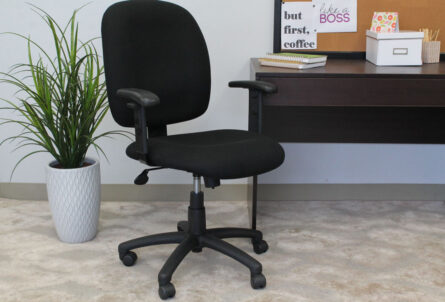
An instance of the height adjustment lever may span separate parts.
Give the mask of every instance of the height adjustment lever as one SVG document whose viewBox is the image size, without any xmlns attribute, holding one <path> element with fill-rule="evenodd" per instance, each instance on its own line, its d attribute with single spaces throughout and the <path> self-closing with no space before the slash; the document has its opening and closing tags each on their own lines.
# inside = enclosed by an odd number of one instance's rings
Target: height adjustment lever
<svg viewBox="0 0 445 302">
<path fill-rule="evenodd" d="M 159 167 L 157 168 L 147 169 L 143 170 L 141 174 L 140 174 L 135 178 L 134 183 L 136 185 L 145 185 L 148 181 L 149 179 L 148 174 L 150 171 L 164 169 L 163 167 Z"/>
</svg>

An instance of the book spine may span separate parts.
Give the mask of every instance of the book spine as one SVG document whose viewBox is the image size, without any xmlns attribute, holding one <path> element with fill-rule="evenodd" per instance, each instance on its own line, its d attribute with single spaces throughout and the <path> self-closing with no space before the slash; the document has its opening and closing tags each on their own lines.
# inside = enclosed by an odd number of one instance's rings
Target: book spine
<svg viewBox="0 0 445 302">
<path fill-rule="evenodd" d="M 267 61 L 260 61 L 261 65 L 265 66 L 278 67 L 287 68 L 300 69 L 299 65 L 294 63 L 283 63 Z"/>
<path fill-rule="evenodd" d="M 264 66 L 280 67 L 298 69 L 306 69 L 325 66 L 327 64 L 324 62 L 312 63 L 310 64 L 300 63 L 289 61 L 278 60 L 266 59 L 260 59 L 260 64 Z"/>
<path fill-rule="evenodd" d="M 281 55 L 267 55 L 266 58 L 269 59 L 279 60 L 288 61 L 298 62 L 305 63 L 310 63 L 310 59 L 305 58 L 301 57 L 279 56 Z"/>
<path fill-rule="evenodd" d="M 300 57 L 296 56 L 288 56 L 277 54 L 267 54 L 265 58 L 270 59 L 281 60 L 288 61 L 292 61 L 302 63 L 322 63 L 327 61 L 327 57 L 307 58 L 303 56 Z"/>
</svg>

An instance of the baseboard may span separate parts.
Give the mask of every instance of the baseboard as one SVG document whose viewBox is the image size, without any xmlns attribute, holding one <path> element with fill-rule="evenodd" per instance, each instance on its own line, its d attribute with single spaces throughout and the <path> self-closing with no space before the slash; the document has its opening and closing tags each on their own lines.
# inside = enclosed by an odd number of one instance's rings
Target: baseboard
<svg viewBox="0 0 445 302">
<path fill-rule="evenodd" d="M 386 201 L 390 200 L 405 201 L 441 201 L 445 200 L 445 185 L 439 184 L 261 184 L 258 190 L 258 200 L 265 201 L 275 201 L 286 200 L 305 201 L 309 200 L 326 201 L 356 200 L 377 201 Z"/>
<path fill-rule="evenodd" d="M 445 200 L 445 185 L 435 184 L 261 184 L 259 188 L 258 196 L 260 201 L 278 201 L 283 200 L 304 201 L 311 200 L 326 201 L 349 200 L 373 200 L 380 201 L 392 200 L 409 201 L 413 200 L 440 201 Z M 102 189 L 102 200 L 111 201 L 188 201 L 192 185 L 172 184 L 155 184 L 143 186 L 138 186 L 127 184 L 103 184 Z M 45 184 L 17 183 L 0 183 L 0 198 L 5 198 L 23 200 L 47 200 L 46 188 Z M 205 200 L 210 201 L 237 201 L 246 200 L 248 195 L 248 184 L 225 184 L 215 189 L 205 189 Z"/>
<path fill-rule="evenodd" d="M 102 200 L 107 201 L 188 201 L 192 189 L 192 185 L 173 184 L 151 184 L 143 186 L 138 186 L 130 184 L 104 184 L 101 186 Z M 20 183 L 0 183 L 0 198 L 4 198 L 22 200 L 47 200 L 46 184 Z M 243 184 L 227 184 L 215 189 L 209 189 L 203 188 L 206 201 L 242 201 L 246 200 L 247 192 L 247 185 Z"/>
</svg>

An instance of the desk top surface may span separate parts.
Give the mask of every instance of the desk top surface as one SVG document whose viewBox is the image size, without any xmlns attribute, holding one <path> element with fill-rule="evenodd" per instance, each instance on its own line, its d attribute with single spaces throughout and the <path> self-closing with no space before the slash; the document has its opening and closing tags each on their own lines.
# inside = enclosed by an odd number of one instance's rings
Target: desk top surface
<svg viewBox="0 0 445 302">
<path fill-rule="evenodd" d="M 345 76 L 360 77 L 400 77 L 441 78 L 445 78 L 445 62 L 434 64 L 425 64 L 421 66 L 377 66 L 365 60 L 351 59 L 328 59 L 326 66 L 303 70 L 284 68 L 261 66 L 257 58 L 251 58 L 251 71 L 257 75 L 273 77 L 341 77 Z"/>
</svg>

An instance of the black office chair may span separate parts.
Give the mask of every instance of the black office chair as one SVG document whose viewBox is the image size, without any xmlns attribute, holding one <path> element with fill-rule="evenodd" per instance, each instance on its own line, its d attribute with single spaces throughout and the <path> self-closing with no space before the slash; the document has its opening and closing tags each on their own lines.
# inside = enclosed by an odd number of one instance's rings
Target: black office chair
<svg viewBox="0 0 445 302">
<path fill-rule="evenodd" d="M 138 258 L 132 249 L 153 245 L 179 243 L 158 274 L 160 298 L 165 299 L 175 296 L 175 290 L 171 282 L 172 275 L 180 263 L 190 251 L 199 252 L 205 247 L 213 249 L 233 258 L 248 267 L 251 273 L 251 284 L 254 289 L 263 288 L 266 284 L 261 264 L 251 256 L 221 239 L 235 237 L 251 238 L 256 254 L 264 253 L 268 247 L 259 230 L 232 228 L 206 229 L 206 223 L 203 194 L 200 180 L 204 177 L 205 187 L 219 187 L 221 179 L 231 179 L 248 177 L 270 171 L 281 165 L 284 159 L 283 148 L 275 141 L 259 134 L 238 130 L 222 130 L 167 136 L 167 125 L 193 119 L 203 114 L 208 107 L 211 85 L 209 56 L 205 41 L 198 25 L 190 13 L 180 6 L 167 2 L 152 0 L 130 0 L 114 4 L 105 12 L 102 23 L 103 46 L 106 80 L 111 111 L 117 123 L 125 127 L 135 127 L 136 141 L 127 147 L 127 155 L 157 169 L 170 168 L 192 173 L 194 189 L 191 193 L 188 220 L 179 222 L 177 226 L 178 231 L 147 236 L 121 243 L 118 248 L 120 260 L 127 266 L 132 266 Z M 264 93 L 274 93 L 277 87 L 269 83 L 253 81 L 230 82 L 231 87 L 247 88 L 261 100 Z M 135 184 L 145 184 L 148 180 L 149 168 L 136 178 Z"/>
</svg>

